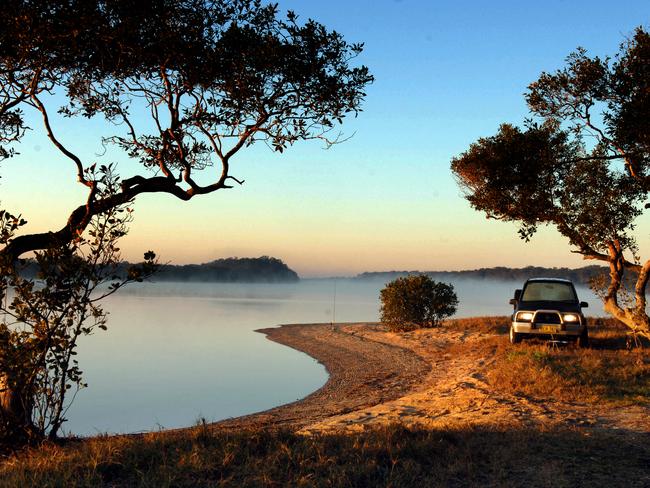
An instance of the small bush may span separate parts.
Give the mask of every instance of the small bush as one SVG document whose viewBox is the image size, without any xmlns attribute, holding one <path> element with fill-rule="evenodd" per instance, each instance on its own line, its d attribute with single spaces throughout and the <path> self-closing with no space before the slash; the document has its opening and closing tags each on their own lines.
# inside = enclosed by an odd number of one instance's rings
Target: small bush
<svg viewBox="0 0 650 488">
<path fill-rule="evenodd" d="M 441 320 L 454 314 L 457 308 L 458 300 L 452 285 L 435 281 L 425 275 L 415 275 L 399 278 L 387 284 L 385 288 L 380 292 L 381 306 L 381 322 L 385 324 L 393 331 L 407 331 L 423 327 L 435 327 Z"/>
</svg>

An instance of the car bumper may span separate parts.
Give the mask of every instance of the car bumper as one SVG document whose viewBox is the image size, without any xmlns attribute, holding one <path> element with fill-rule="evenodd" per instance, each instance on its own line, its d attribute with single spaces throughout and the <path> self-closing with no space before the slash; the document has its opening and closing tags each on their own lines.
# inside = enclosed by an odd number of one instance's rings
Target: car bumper
<svg viewBox="0 0 650 488">
<path fill-rule="evenodd" d="M 568 338 L 574 338 L 579 336 L 587 325 L 581 324 L 551 324 L 547 325 L 543 324 L 533 324 L 529 322 L 512 322 L 514 333 L 531 336 L 552 337 L 565 336 Z"/>
</svg>

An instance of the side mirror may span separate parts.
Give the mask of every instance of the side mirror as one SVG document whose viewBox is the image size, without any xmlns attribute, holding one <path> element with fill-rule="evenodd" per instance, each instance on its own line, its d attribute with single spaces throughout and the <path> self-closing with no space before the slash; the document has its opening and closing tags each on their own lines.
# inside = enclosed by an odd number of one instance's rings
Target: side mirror
<svg viewBox="0 0 650 488">
<path fill-rule="evenodd" d="M 514 298 L 509 300 L 509 304 L 514 306 L 515 307 L 516 307 L 520 298 L 522 290 L 521 289 L 517 289 L 514 293 Z"/>
<path fill-rule="evenodd" d="M 583 301 L 584 302 L 580 302 L 580 307 L 582 308 L 586 308 L 590 305 L 588 303 Z"/>
</svg>

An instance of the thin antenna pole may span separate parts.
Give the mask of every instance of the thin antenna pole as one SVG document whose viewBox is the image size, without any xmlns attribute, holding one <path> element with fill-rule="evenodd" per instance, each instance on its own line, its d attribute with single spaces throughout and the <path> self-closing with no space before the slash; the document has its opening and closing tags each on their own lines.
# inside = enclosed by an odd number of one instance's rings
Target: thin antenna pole
<svg viewBox="0 0 650 488">
<path fill-rule="evenodd" d="M 335 324 L 336 320 L 336 278 L 334 281 L 334 286 L 333 305 L 332 325 L 332 326 Z"/>
</svg>

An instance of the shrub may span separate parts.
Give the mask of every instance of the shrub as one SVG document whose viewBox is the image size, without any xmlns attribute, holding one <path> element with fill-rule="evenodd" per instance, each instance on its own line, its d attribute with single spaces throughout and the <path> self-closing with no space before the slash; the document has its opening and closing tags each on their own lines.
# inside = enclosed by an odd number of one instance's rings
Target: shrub
<svg viewBox="0 0 650 488">
<path fill-rule="evenodd" d="M 425 275 L 413 275 L 399 278 L 388 283 L 380 293 L 381 305 L 381 322 L 385 324 L 393 331 L 406 331 L 424 327 L 435 327 L 442 319 L 452 315 L 457 311 L 458 299 L 452 285 L 435 281 Z"/>
</svg>

